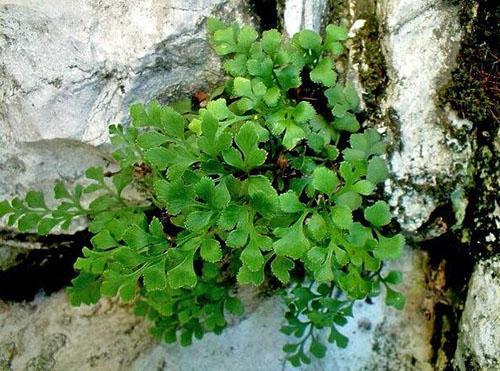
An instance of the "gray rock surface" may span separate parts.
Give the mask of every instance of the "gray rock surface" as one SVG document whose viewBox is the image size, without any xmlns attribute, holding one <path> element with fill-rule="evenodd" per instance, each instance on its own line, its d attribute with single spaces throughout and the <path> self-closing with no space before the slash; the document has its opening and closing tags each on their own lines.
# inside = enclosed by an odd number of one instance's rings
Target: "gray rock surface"
<svg viewBox="0 0 500 371">
<path fill-rule="evenodd" d="M 289 36 L 291 36 L 303 29 L 310 29 L 319 32 L 322 24 L 323 17 L 325 14 L 327 6 L 327 1 L 323 0 L 285 0 L 283 19 L 284 29 Z"/>
<path fill-rule="evenodd" d="M 78 308 L 70 308 L 63 291 L 48 297 L 39 297 L 30 303 L 15 303 L 7 304 L 0 301 L 0 370 L 58 371 L 77 370 L 129 370 L 135 359 L 153 344 L 153 340 L 149 335 L 146 322 L 132 315 L 127 308 L 121 307 L 110 301 L 102 300 L 94 306 L 85 306 Z"/>
<path fill-rule="evenodd" d="M 253 22 L 244 0 L 165 1 L 155 0 L 118 2 L 109 0 L 100 1 L 32 0 L 0 0 L 0 200 L 24 196 L 28 190 L 35 189 L 51 195 L 54 182 L 60 179 L 70 186 L 80 180 L 88 166 L 110 166 L 107 128 L 110 123 L 128 122 L 128 105 L 136 101 L 147 102 L 154 99 L 165 101 L 192 93 L 218 82 L 221 77 L 219 60 L 211 51 L 206 38 L 205 20 L 210 14 L 227 20 Z M 14 262 L 17 255 L 38 247 L 27 244 L 21 247 L 7 236 L 0 236 L 0 268 L 6 268 Z M 85 220 L 71 226 L 70 233 L 85 227 Z M 0 230 L 5 227 L 5 221 L 0 220 Z"/>
<path fill-rule="evenodd" d="M 480 262 L 476 267 L 470 281 L 465 307 L 462 316 L 455 360 L 461 371 L 476 370 L 500 370 L 500 364 L 500 258 L 499 256 Z"/>
<path fill-rule="evenodd" d="M 271 371 L 295 369 L 285 362 L 282 346 L 287 342 L 287 337 L 279 332 L 283 319 L 284 308 L 278 297 L 262 300 L 253 298 L 247 307 L 249 313 L 218 336 L 209 334 L 189 347 L 183 348 L 178 345 L 157 345 L 147 333 L 147 321 L 133 316 L 128 309 L 106 300 L 102 300 L 94 307 L 70 308 L 64 293 L 60 292 L 49 297 L 39 297 L 32 303 L 0 303 L 0 369 L 12 370 L 35 369 L 35 365 L 46 365 L 41 370 L 61 371 L 72 370 L 174 370 L 178 371 L 199 370 Z M 372 304 L 358 302 L 354 309 L 354 318 L 340 330 L 350 338 L 350 345 L 344 351 L 330 346 L 326 357 L 302 369 L 307 370 L 329 370 L 350 371 L 379 369 L 398 370 L 430 370 L 432 322 L 427 320 L 421 306 L 426 294 L 425 276 L 421 268 L 427 262 L 425 253 L 408 249 L 400 262 L 394 264 L 389 268 L 402 270 L 405 278 L 405 283 L 398 287 L 407 297 L 407 307 L 401 312 L 385 306 L 382 297 L 375 299 Z"/>
<path fill-rule="evenodd" d="M 448 199 L 455 185 L 464 181 L 468 159 L 471 153 L 469 144 L 456 141 L 446 131 L 442 115 L 435 103 L 437 90 L 446 79 L 453 66 L 461 37 L 456 8 L 431 0 L 385 0 L 379 6 L 380 18 L 385 19 L 387 33 L 383 41 L 390 80 L 384 108 L 387 116 L 392 120 L 395 149 L 390 159 L 390 163 L 393 181 L 387 184 L 387 193 L 391 195 L 391 204 L 398 216 L 398 220 L 404 229 L 410 232 L 416 231 L 429 217 L 432 212 L 439 204 Z M 449 120 L 452 125 L 461 126 L 469 123 L 456 118 L 443 118 Z"/>
<path fill-rule="evenodd" d="M 285 343 L 294 341 L 294 338 L 288 338 L 278 331 L 283 323 L 283 307 L 277 298 L 266 300 L 251 314 L 239 323 L 227 329 L 219 336 L 209 335 L 188 348 L 183 348 L 178 345 L 158 346 L 150 353 L 139 358 L 134 365 L 134 371 L 156 369 L 166 371 L 231 370 L 238 371 L 311 370 L 318 371 L 326 370 L 347 371 L 372 370 L 406 370 L 423 371 L 432 370 L 431 364 L 432 350 L 430 344 L 433 323 L 426 318 L 422 306 L 426 295 L 425 276 L 421 268 L 427 259 L 424 253 L 407 249 L 405 253 L 405 258 L 389 267 L 403 272 L 405 280 L 399 289 L 407 296 L 407 304 L 403 312 L 384 306 L 383 297 L 375 298 L 372 304 L 358 302 L 353 310 L 354 316 L 347 325 L 340 329 L 350 340 L 348 347 L 343 350 L 330 345 L 324 359 L 314 361 L 311 365 L 295 368 L 285 361 L 282 348 Z"/>
<path fill-rule="evenodd" d="M 167 100 L 205 88 L 221 79 L 219 61 L 212 53 L 206 40 L 205 19 L 211 15 L 248 22 L 252 21 L 242 1 L 213 0 L 195 1 L 174 0 L 118 1 L 14 0 L 0 0 L 0 199 L 23 195 L 30 188 L 41 189 L 59 179 L 71 181 L 81 177 L 84 169 L 91 165 L 104 164 L 106 155 L 93 147 L 108 142 L 107 128 L 110 123 L 127 121 L 128 106 L 135 101 L 147 102 L 154 99 Z"/>
</svg>

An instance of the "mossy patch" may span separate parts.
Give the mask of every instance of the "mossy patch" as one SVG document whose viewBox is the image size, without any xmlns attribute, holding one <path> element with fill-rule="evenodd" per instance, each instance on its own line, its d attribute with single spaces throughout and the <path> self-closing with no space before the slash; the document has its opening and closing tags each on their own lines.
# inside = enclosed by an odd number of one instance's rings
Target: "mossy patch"
<svg viewBox="0 0 500 371">
<path fill-rule="evenodd" d="M 456 231 L 458 235 L 463 232 L 470 233 L 465 240 L 470 240 L 470 248 L 480 258 L 498 252 L 499 231 L 497 226 L 498 218 L 498 186 L 497 181 L 500 177 L 499 154 L 500 92 L 500 46 L 496 38 L 498 26 L 500 22 L 500 3 L 495 0 L 445 0 L 449 3 L 460 6 L 460 16 L 464 33 L 460 52 L 457 58 L 457 66 L 452 73 L 451 78 L 438 92 L 438 105 L 442 108 L 449 106 L 461 116 L 473 122 L 472 139 L 475 143 L 472 159 L 472 179 L 468 193 L 469 202 L 466 211 L 466 216 L 463 224 L 464 228 Z"/>
</svg>

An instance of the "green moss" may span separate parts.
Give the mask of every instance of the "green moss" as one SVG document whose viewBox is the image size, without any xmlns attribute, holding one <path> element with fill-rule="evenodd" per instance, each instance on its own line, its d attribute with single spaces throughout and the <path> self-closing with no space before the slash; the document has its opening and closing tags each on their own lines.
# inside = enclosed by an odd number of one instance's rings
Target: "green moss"
<svg viewBox="0 0 500 371">
<path fill-rule="evenodd" d="M 468 134 L 474 142 L 471 170 L 472 179 L 467 195 L 469 203 L 467 207 L 462 229 L 456 230 L 462 241 L 470 241 L 471 250 L 476 251 L 478 256 L 490 255 L 499 249 L 495 245 L 499 241 L 490 241 L 491 234 L 498 236 L 498 218 L 495 214 L 497 198 L 497 186 L 496 181 L 500 178 L 499 153 L 498 147 L 500 119 L 500 46 L 496 38 L 500 16 L 500 3 L 496 0 L 445 0 L 446 3 L 460 6 L 460 19 L 463 26 L 464 34 L 460 52 L 457 58 L 457 66 L 451 75 L 451 79 L 438 91 L 438 105 L 442 108 L 448 105 L 461 116 L 473 122 L 473 130 Z"/>
<path fill-rule="evenodd" d="M 374 1 L 368 0 L 357 2 L 354 17 L 356 19 L 362 19 L 366 21 L 364 25 L 358 32 L 356 36 L 353 40 L 355 54 L 354 52 L 353 63 L 358 65 L 359 77 L 364 88 L 363 97 L 366 104 L 366 110 L 369 118 L 375 116 L 379 117 L 381 99 L 385 96 L 385 90 L 388 83 L 388 79 L 386 69 L 386 62 L 380 41 L 380 25 L 376 13 L 376 5 Z"/>
</svg>

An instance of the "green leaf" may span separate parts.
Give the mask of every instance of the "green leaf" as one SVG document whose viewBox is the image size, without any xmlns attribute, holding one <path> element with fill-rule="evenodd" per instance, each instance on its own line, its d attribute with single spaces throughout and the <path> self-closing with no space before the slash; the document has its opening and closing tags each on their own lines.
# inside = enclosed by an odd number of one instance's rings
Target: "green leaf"
<svg viewBox="0 0 500 371">
<path fill-rule="evenodd" d="M 281 95 L 280 90 L 276 87 L 274 86 L 269 89 L 267 89 L 265 94 L 263 97 L 264 102 L 270 107 L 274 107 L 278 102 Z"/>
<path fill-rule="evenodd" d="M 342 41 L 347 40 L 348 36 L 347 30 L 343 27 L 329 24 L 326 28 L 326 42 L 338 41 Z"/>
<path fill-rule="evenodd" d="M 405 301 L 406 303 L 405 297 L 400 293 L 393 290 L 388 287 L 386 287 L 386 299 L 385 301 L 387 306 L 392 306 L 399 310 L 403 310 L 405 306 Z"/>
<path fill-rule="evenodd" d="M 203 259 L 209 262 L 215 263 L 221 260 L 222 256 L 222 251 L 220 245 L 218 241 L 212 238 L 202 240 L 201 245 L 200 254 Z"/>
<path fill-rule="evenodd" d="M 252 98 L 254 97 L 250 80 L 242 77 L 236 77 L 233 82 L 233 92 L 235 95 Z"/>
<path fill-rule="evenodd" d="M 160 115 L 161 127 L 162 131 L 167 135 L 171 137 L 180 139 L 184 139 L 184 130 L 185 128 L 183 116 L 177 112 L 171 107 L 162 107 Z"/>
<path fill-rule="evenodd" d="M 103 183 L 104 181 L 103 169 L 100 167 L 91 167 L 86 170 L 85 175 L 88 179 L 91 179 L 96 181 L 100 183 Z"/>
<path fill-rule="evenodd" d="M 195 186 L 195 191 L 198 197 L 207 202 L 210 207 L 214 209 L 223 209 L 230 203 L 231 197 L 227 188 L 226 184 L 222 181 L 216 188 L 212 179 L 207 177 L 203 177 Z"/>
<path fill-rule="evenodd" d="M 337 130 L 341 131 L 345 131 L 353 133 L 357 132 L 360 128 L 360 124 L 359 123 L 354 115 L 350 113 L 346 113 L 343 117 L 336 117 L 333 123 L 333 127 Z"/>
<path fill-rule="evenodd" d="M 0 217 L 2 217 L 5 215 L 12 213 L 14 210 L 11 206 L 9 202 L 4 200 L 0 202 Z"/>
<path fill-rule="evenodd" d="M 300 218 L 291 226 L 287 228 L 280 228 L 275 230 L 275 234 L 280 238 L 272 245 L 277 255 L 282 256 L 286 256 L 295 259 L 301 258 L 307 251 L 310 247 L 310 241 L 304 236 L 303 226 L 304 220 L 307 214 L 305 214 Z"/>
<path fill-rule="evenodd" d="M 300 87 L 301 81 L 300 74 L 300 70 L 296 67 L 292 66 L 288 66 L 277 72 L 277 78 L 282 90 L 286 91 L 292 88 Z"/>
<path fill-rule="evenodd" d="M 113 257 L 124 266 L 130 268 L 134 268 L 141 264 L 145 262 L 146 258 L 140 254 L 128 247 L 119 247 L 113 251 Z"/>
<path fill-rule="evenodd" d="M 281 34 L 275 29 L 270 29 L 272 30 L 264 31 L 262 34 L 261 44 L 262 48 L 268 55 L 273 56 L 278 50 L 281 44 Z"/>
<path fill-rule="evenodd" d="M 122 169 L 121 171 L 113 175 L 112 180 L 113 183 L 118 194 L 120 196 L 123 190 L 123 189 L 133 181 L 133 168 L 129 167 L 129 168 Z"/>
<path fill-rule="evenodd" d="M 360 194 L 365 196 L 370 195 L 372 194 L 375 188 L 374 184 L 367 180 L 361 180 L 357 182 L 350 188 L 354 191 Z"/>
<path fill-rule="evenodd" d="M 197 282 L 197 277 L 193 265 L 193 255 L 188 253 L 184 258 L 180 264 L 173 268 L 167 273 L 168 281 L 171 287 L 175 289 L 183 287 L 194 287 Z"/>
<path fill-rule="evenodd" d="M 321 38 L 316 32 L 309 30 L 305 29 L 307 30 L 303 30 L 298 33 L 298 41 L 300 46 L 305 49 L 318 49 L 321 45 Z"/>
<path fill-rule="evenodd" d="M 201 150 L 206 153 L 212 157 L 216 157 L 221 151 L 225 150 L 230 147 L 231 141 L 231 134 L 224 132 L 219 132 L 219 123 L 217 118 L 213 114 L 208 111 L 203 113 L 201 126 L 202 130 L 202 134 L 198 141 L 198 145 Z"/>
<path fill-rule="evenodd" d="M 314 240 L 319 241 L 323 240 L 326 236 L 327 232 L 327 228 L 326 223 L 324 219 L 320 214 L 316 213 L 314 213 L 312 217 L 308 220 L 306 224 L 308 232 L 311 234 Z"/>
<path fill-rule="evenodd" d="M 19 231 L 24 232 L 36 229 L 37 226 L 41 219 L 41 215 L 33 213 L 26 213 L 19 218 L 18 223 L 18 227 Z"/>
<path fill-rule="evenodd" d="M 206 109 L 215 119 L 219 121 L 227 119 L 229 117 L 234 116 L 233 115 L 227 106 L 226 101 L 226 100 L 223 98 L 208 102 Z"/>
<path fill-rule="evenodd" d="M 331 60 L 328 58 L 322 58 L 318 63 L 314 69 L 310 73 L 310 77 L 312 81 L 323 85 L 329 87 L 334 86 L 336 81 L 337 75 L 333 68 Z"/>
<path fill-rule="evenodd" d="M 384 153 L 385 147 L 383 143 L 379 134 L 373 129 L 368 129 L 362 134 L 352 134 L 349 141 L 352 148 L 348 148 L 343 151 L 344 159 L 351 162 L 368 159 L 372 155 L 379 155 Z"/>
<path fill-rule="evenodd" d="M 244 265 L 242 265 L 239 270 L 237 275 L 237 279 L 240 284 L 252 284 L 256 286 L 260 286 L 264 281 L 264 273 L 263 269 L 259 270 L 260 271 L 253 272 L 250 270 Z"/>
<path fill-rule="evenodd" d="M 323 358 L 326 354 L 327 347 L 324 345 L 316 339 L 313 338 L 309 350 L 314 356 L 318 358 Z"/>
<path fill-rule="evenodd" d="M 387 179 L 389 174 L 386 163 L 381 157 L 373 157 L 368 161 L 367 175 L 367 179 L 374 184 L 382 183 Z"/>
<path fill-rule="evenodd" d="M 37 233 L 40 235 L 46 235 L 57 225 L 61 222 L 60 220 L 51 218 L 45 218 L 41 219 L 38 225 Z"/>
<path fill-rule="evenodd" d="M 304 123 L 314 118 L 316 114 L 316 112 L 312 105 L 308 102 L 302 101 L 296 105 L 293 111 L 293 116 L 296 121 L 300 123 Z"/>
<path fill-rule="evenodd" d="M 332 194 L 339 183 L 337 175 L 331 170 L 325 167 L 321 166 L 315 169 L 312 175 L 312 186 L 317 190 L 328 195 Z"/>
<path fill-rule="evenodd" d="M 247 59 L 246 55 L 242 54 L 236 54 L 235 57 L 226 61 L 223 66 L 225 71 L 227 72 L 231 75 L 236 77 L 237 76 L 242 76 L 246 74 L 247 70 L 246 66 L 247 64 Z"/>
<path fill-rule="evenodd" d="M 279 201 L 281 210 L 287 213 L 290 213 L 303 212 L 305 208 L 303 204 L 300 201 L 296 193 L 291 190 L 279 196 Z"/>
<path fill-rule="evenodd" d="M 29 191 L 26 195 L 26 196 L 25 200 L 29 207 L 33 208 L 37 208 L 46 209 L 47 207 L 44 200 L 44 196 L 42 192 L 36 191 Z"/>
<path fill-rule="evenodd" d="M 189 214 L 186 219 L 185 226 L 188 230 L 193 231 L 200 231 L 204 229 L 208 226 L 213 215 L 213 211 L 196 211 Z"/>
<path fill-rule="evenodd" d="M 240 299 L 239 299 L 235 297 L 228 297 L 224 302 L 224 306 L 226 310 L 235 315 L 240 316 L 244 313 L 244 308 L 243 304 Z"/>
<path fill-rule="evenodd" d="M 140 134 L 137 138 L 137 143 L 141 148 L 148 149 L 160 146 L 162 144 L 168 141 L 168 137 L 155 131 L 151 131 Z"/>
<path fill-rule="evenodd" d="M 94 235 L 91 239 L 92 244 L 95 248 L 100 250 L 104 250 L 117 246 L 117 241 L 111 236 L 110 232 L 106 229 L 105 229 Z"/>
<path fill-rule="evenodd" d="M 385 276 L 383 280 L 387 283 L 393 284 L 397 284 L 401 283 L 403 279 L 402 274 L 401 272 L 397 271 L 391 271 Z"/>
<path fill-rule="evenodd" d="M 266 159 L 267 153 L 265 150 L 258 148 L 258 141 L 259 139 L 253 125 L 249 123 L 245 123 L 240 129 L 238 133 L 235 137 L 236 144 L 242 153 L 231 147 L 231 148 L 223 152 L 224 161 L 230 165 L 245 171 L 248 171 L 255 167 L 262 165 Z"/>
<path fill-rule="evenodd" d="M 155 168 L 159 170 L 163 170 L 167 168 L 172 162 L 172 155 L 170 151 L 169 152 L 166 148 L 160 147 L 150 149 L 145 152 L 144 157 L 145 161 L 150 164 Z"/>
<path fill-rule="evenodd" d="M 387 203 L 383 201 L 377 201 L 373 206 L 367 207 L 364 211 L 364 216 L 366 220 L 370 222 L 373 226 L 380 227 L 389 224 L 392 218 L 389 207 Z"/>
<path fill-rule="evenodd" d="M 400 234 L 396 235 L 388 238 L 381 235 L 378 236 L 378 243 L 374 252 L 375 257 L 380 259 L 395 260 L 399 258 L 405 245 L 405 238 Z"/>
<path fill-rule="evenodd" d="M 249 49 L 253 42 L 257 39 L 258 35 L 257 33 L 252 27 L 248 26 L 244 26 L 240 31 L 237 38 L 238 42 L 238 47 L 240 52 L 245 52 Z"/>
<path fill-rule="evenodd" d="M 146 246 L 151 243 L 151 238 L 149 234 L 137 225 L 132 225 L 125 231 L 122 238 L 126 243 L 129 246 L 134 249 L 140 249 Z"/>
<path fill-rule="evenodd" d="M 232 27 L 226 27 L 228 28 L 219 29 L 213 33 L 212 40 L 212 46 L 218 55 L 226 55 L 234 52 L 237 50 L 237 46 L 235 38 L 234 31 Z"/>
<path fill-rule="evenodd" d="M 55 199 L 60 199 L 71 198 L 71 196 L 70 194 L 63 183 L 59 181 L 57 181 L 54 186 L 54 195 Z"/>
<path fill-rule="evenodd" d="M 331 208 L 331 214 L 334 224 L 343 229 L 347 229 L 353 222 L 352 213 L 351 209 L 347 206 L 343 205 L 335 205 L 335 206 Z"/>
<path fill-rule="evenodd" d="M 97 303 L 101 296 L 100 289 L 100 281 L 96 278 L 99 277 L 91 273 L 81 272 L 77 277 L 72 280 L 72 286 L 67 288 L 66 290 L 69 296 L 71 305 L 78 306 L 82 304 L 86 304 L 88 305 Z"/>
<path fill-rule="evenodd" d="M 165 290 L 167 284 L 165 268 L 165 259 L 161 259 L 159 262 L 146 268 L 143 273 L 144 281 L 145 286 L 147 291 Z"/>
<path fill-rule="evenodd" d="M 290 275 L 289 271 L 294 268 L 295 265 L 293 261 L 285 257 L 280 256 L 276 256 L 273 260 L 271 264 L 271 270 L 274 275 L 281 283 L 286 284 L 290 281 Z"/>
<path fill-rule="evenodd" d="M 331 327 L 330 334 L 328 340 L 330 343 L 334 343 L 340 348 L 346 348 L 348 344 L 348 338 L 336 330 L 335 327 Z"/>
<path fill-rule="evenodd" d="M 263 269 L 264 263 L 264 258 L 258 246 L 253 243 L 249 243 L 246 248 L 244 248 L 240 256 L 240 258 L 243 264 L 248 270 L 252 272 L 256 272 Z"/>
<path fill-rule="evenodd" d="M 154 183 L 154 188 L 156 196 L 160 202 L 166 205 L 167 209 L 172 215 L 176 215 L 180 213 L 183 208 L 188 207 L 192 204 L 193 198 L 193 193 L 191 188 L 187 187 L 180 181 L 168 182 L 164 180 L 159 180 Z"/>
</svg>

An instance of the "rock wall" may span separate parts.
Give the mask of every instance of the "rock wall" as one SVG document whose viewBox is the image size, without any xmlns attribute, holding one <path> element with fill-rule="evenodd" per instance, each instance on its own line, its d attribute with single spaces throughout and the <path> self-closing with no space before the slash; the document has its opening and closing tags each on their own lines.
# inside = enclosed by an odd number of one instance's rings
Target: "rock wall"
<svg viewBox="0 0 500 371">
<path fill-rule="evenodd" d="M 203 25 L 208 14 L 249 23 L 257 20 L 250 4 L 242 0 L 164 1 L 126 1 L 0 0 L 0 199 L 21 195 L 31 188 L 48 191 L 56 178 L 71 183 L 80 180 L 86 168 L 93 165 L 110 166 L 106 128 L 110 122 L 126 122 L 129 103 L 154 99 L 168 101 L 215 84 L 221 77 L 219 61 L 209 50 Z M 304 27 L 318 30 L 331 20 L 351 26 L 350 54 L 340 67 L 356 85 L 369 115 L 364 125 L 374 126 L 387 138 L 391 176 L 384 188 L 409 243 L 403 258 L 390 267 L 404 271 L 403 293 L 407 296 L 407 307 L 401 312 L 383 306 L 383 298 L 355 306 L 355 317 L 344 329 L 351 340 L 347 349 L 329 348 L 326 358 L 302 369 L 307 370 L 440 370 L 439 349 L 434 349 L 437 323 L 436 305 L 448 299 L 442 271 L 435 271 L 430 262 L 434 251 L 420 251 L 418 242 L 444 234 L 448 229 L 434 213 L 466 188 L 474 142 L 470 133 L 459 139 L 450 128 L 469 132 L 474 124 L 437 104 L 437 93 L 454 66 L 463 31 L 456 5 L 451 1 L 413 0 L 350 0 L 330 2 L 319 0 L 268 2 L 283 9 L 282 27 L 289 35 Z M 59 370 L 77 369 L 134 370 L 265 370 L 288 369 L 281 348 L 287 339 L 280 331 L 283 309 L 278 299 L 251 299 L 246 316 L 219 336 L 209 335 L 189 348 L 156 344 L 147 333 L 147 323 L 130 314 L 128 309 L 104 299 L 94 308 L 70 308 L 62 291 L 49 296 L 40 295 L 31 303 L 1 303 L 0 308 L 0 369 Z M 494 367 L 500 328 L 494 309 L 500 304 L 498 274 L 493 265 L 478 265 L 473 277 L 461 325 L 456 361 L 462 370 Z M 12 246 L 40 249 L 40 242 L 19 241 L 4 234 L 0 236 L 0 249 Z"/>
</svg>

